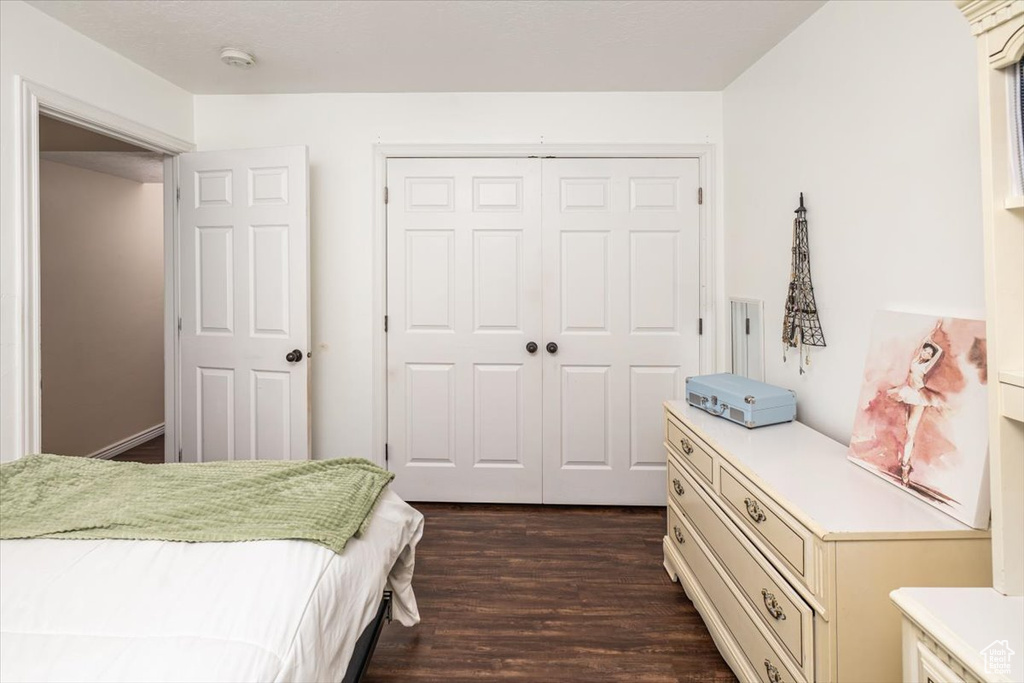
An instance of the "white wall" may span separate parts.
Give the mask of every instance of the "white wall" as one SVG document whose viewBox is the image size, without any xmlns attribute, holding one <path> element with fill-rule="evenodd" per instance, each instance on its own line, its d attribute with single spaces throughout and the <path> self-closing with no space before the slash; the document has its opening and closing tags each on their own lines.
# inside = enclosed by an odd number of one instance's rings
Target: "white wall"
<svg viewBox="0 0 1024 683">
<path fill-rule="evenodd" d="M 20 380 L 18 360 L 20 342 L 14 331 L 23 313 L 17 299 L 20 275 L 18 254 L 21 247 L 17 237 L 16 170 L 17 148 L 15 131 L 18 101 L 15 76 L 21 76 L 171 135 L 188 140 L 192 139 L 192 98 L 190 94 L 18 0 L 4 0 L 0 5 L 0 461 L 18 457 L 15 435 L 21 429 L 22 417 L 17 402 Z"/>
<path fill-rule="evenodd" d="M 313 454 L 319 458 L 348 456 L 375 457 L 371 452 L 372 333 L 382 321 L 372 319 L 373 202 L 381 200 L 374 193 L 373 147 L 374 143 L 721 143 L 721 93 L 545 93 L 539 94 L 361 94 L 234 96 L 196 96 L 195 101 L 195 138 L 200 150 L 304 144 L 309 146 L 311 171 L 311 259 L 313 358 Z"/>
<path fill-rule="evenodd" d="M 766 300 L 767 379 L 799 390 L 802 419 L 842 441 L 849 437 L 872 311 L 889 308 L 972 316 L 983 314 L 976 92 L 972 38 L 956 7 L 950 2 L 830 2 L 721 93 L 464 94 L 193 96 L 17 0 L 0 1 L 0 449 L 0 460 L 15 457 L 13 436 L 22 419 L 16 408 L 18 340 L 10 333 L 19 317 L 15 187 L 15 74 L 25 77 L 173 135 L 193 140 L 193 119 L 200 149 L 307 144 L 311 152 L 314 370 L 314 451 L 321 457 L 368 455 L 371 339 L 376 320 L 371 320 L 372 148 L 373 143 L 720 143 L 728 136 L 716 210 L 728 245 L 724 276 L 726 293 Z M 799 190 L 807 193 L 815 283 L 829 348 L 814 354 L 809 376 L 799 377 L 795 363 L 782 365 L 780 336 L 783 299 L 788 278 L 792 210 Z"/>
<path fill-rule="evenodd" d="M 88 455 L 164 422 L 164 273 L 163 184 L 142 183 L 104 173 L 44 160 L 40 162 L 40 240 L 42 404 L 42 451 L 70 455 Z"/>
<path fill-rule="evenodd" d="M 823 7 L 724 91 L 726 287 L 727 295 L 765 299 L 767 381 L 797 390 L 800 420 L 847 444 L 850 435 L 874 310 L 883 308 L 979 318 L 984 315 L 983 270 L 975 40 L 953 2 L 833 2 Z M 800 191 L 806 192 L 813 279 L 828 349 L 812 352 L 809 373 L 800 378 L 796 361 L 782 362 L 781 326 L 789 274 L 793 211 Z"/>
</svg>

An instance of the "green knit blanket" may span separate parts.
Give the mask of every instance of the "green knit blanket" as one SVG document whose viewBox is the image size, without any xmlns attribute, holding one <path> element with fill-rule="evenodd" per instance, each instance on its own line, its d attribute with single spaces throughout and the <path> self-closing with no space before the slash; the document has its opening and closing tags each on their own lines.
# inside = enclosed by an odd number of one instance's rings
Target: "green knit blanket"
<svg viewBox="0 0 1024 683">
<path fill-rule="evenodd" d="M 0 539 L 49 538 L 155 540 L 198 542 L 217 542 L 285 539 L 309 540 L 341 553 L 349 539 L 362 533 L 378 498 L 394 475 L 362 459 L 291 462 L 273 461 L 248 461 L 154 465 L 51 455 L 33 455 L 0 466 Z"/>
</svg>

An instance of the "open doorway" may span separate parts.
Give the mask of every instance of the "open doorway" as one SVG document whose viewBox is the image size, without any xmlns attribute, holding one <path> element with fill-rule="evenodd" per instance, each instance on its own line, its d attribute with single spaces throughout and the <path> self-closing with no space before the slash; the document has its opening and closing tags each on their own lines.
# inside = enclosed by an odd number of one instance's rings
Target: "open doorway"
<svg viewBox="0 0 1024 683">
<path fill-rule="evenodd" d="M 41 421 L 41 445 L 44 453 L 163 462 L 165 354 L 164 349 L 165 280 L 164 225 L 164 155 L 46 116 L 39 117 L 39 212 Z"/>
</svg>

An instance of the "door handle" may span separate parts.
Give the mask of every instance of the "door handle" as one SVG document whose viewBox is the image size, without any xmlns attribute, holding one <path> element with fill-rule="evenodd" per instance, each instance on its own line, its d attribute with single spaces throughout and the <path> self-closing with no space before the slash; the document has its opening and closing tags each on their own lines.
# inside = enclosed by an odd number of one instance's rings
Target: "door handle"
<svg viewBox="0 0 1024 683">
<path fill-rule="evenodd" d="M 297 363 L 301 361 L 303 357 L 302 351 L 296 349 L 286 354 L 286 360 L 290 363 Z"/>
<path fill-rule="evenodd" d="M 546 345 L 546 349 L 549 354 L 555 354 L 558 350 L 558 344 L 554 342 L 550 342 Z"/>
<path fill-rule="evenodd" d="M 535 342 L 531 341 L 526 344 L 526 349 L 530 354 L 534 354 L 538 350 L 538 346 Z"/>
</svg>

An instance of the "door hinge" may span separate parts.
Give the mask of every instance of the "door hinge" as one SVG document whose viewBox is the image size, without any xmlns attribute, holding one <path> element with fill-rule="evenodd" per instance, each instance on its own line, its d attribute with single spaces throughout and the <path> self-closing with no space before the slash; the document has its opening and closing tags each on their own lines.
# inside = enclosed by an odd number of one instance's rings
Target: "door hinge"
<svg viewBox="0 0 1024 683">
<path fill-rule="evenodd" d="M 177 454 L 177 462 L 182 462 L 182 448 L 179 447 Z"/>
<path fill-rule="evenodd" d="M 385 445 L 385 463 L 387 464 L 389 461 L 389 447 L 387 443 Z"/>
<path fill-rule="evenodd" d="M 384 331 L 388 333 L 389 325 L 389 320 L 388 315 L 384 315 Z"/>
<path fill-rule="evenodd" d="M 698 335 L 703 335 L 703 320 L 702 318 L 698 318 Z"/>
<path fill-rule="evenodd" d="M 180 187 L 176 187 L 176 202 L 180 203 L 180 199 L 181 195 Z"/>
<path fill-rule="evenodd" d="M 698 204 L 701 205 L 703 204 L 703 188 L 698 188 Z"/>
<path fill-rule="evenodd" d="M 389 191 L 387 186 L 385 186 L 384 189 L 384 204 L 388 204 L 389 200 Z"/>
<path fill-rule="evenodd" d="M 179 337 L 182 331 L 182 319 L 183 318 L 179 317 L 177 323 L 177 331 L 179 335 Z"/>
<path fill-rule="evenodd" d="M 750 335 L 750 319 L 746 317 L 745 322 L 745 331 L 746 335 Z"/>
</svg>

